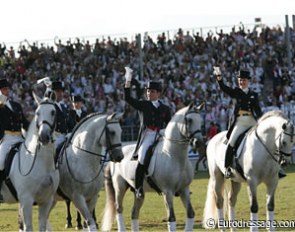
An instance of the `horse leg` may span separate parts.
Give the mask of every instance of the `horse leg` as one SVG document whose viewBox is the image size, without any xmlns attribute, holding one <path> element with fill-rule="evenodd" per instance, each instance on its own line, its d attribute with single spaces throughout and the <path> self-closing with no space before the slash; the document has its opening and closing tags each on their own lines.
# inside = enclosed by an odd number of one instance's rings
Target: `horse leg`
<svg viewBox="0 0 295 232">
<path fill-rule="evenodd" d="M 241 188 L 241 183 L 236 182 L 232 181 L 231 182 L 231 189 L 229 193 L 228 200 L 229 198 L 229 219 L 230 221 L 234 221 L 236 219 L 236 215 L 235 206 L 237 201 L 237 197 L 239 192 Z M 231 228 L 231 231 L 236 231 L 236 228 Z"/>
<path fill-rule="evenodd" d="M 81 218 L 81 213 L 80 215 L 79 211 L 77 211 L 77 216 L 76 221 L 77 223 L 76 230 L 80 230 L 83 229 L 82 222 L 81 224 L 82 219 Z M 87 225 L 84 226 L 87 227 Z"/>
<path fill-rule="evenodd" d="M 40 205 L 39 206 L 39 231 L 45 231 L 47 230 L 46 225 L 47 221 L 49 217 L 49 213 L 51 209 L 51 207 L 53 203 L 53 195 L 48 201 Z"/>
<path fill-rule="evenodd" d="M 32 218 L 32 208 L 33 202 L 27 199 L 20 201 L 20 205 L 21 215 L 23 216 L 24 230 L 25 231 L 33 231 Z"/>
<path fill-rule="evenodd" d="M 169 191 L 164 194 L 165 208 L 166 206 L 166 208 L 168 220 L 168 230 L 169 232 L 176 231 L 176 219 L 173 205 L 174 195 L 175 194 L 170 191 Z"/>
<path fill-rule="evenodd" d="M 82 215 L 85 220 L 86 220 L 88 228 L 91 231 L 97 231 L 94 219 L 92 217 L 91 213 L 93 209 L 91 211 L 88 206 L 88 205 L 85 200 L 83 196 L 79 195 L 80 196 L 75 196 L 72 200 L 76 207 Z M 96 202 L 97 199 L 93 198 L 93 202 L 94 200 Z"/>
<path fill-rule="evenodd" d="M 224 218 L 224 200 L 223 196 L 224 192 L 224 180 L 223 176 L 219 175 L 220 176 L 216 177 L 214 185 L 214 189 L 216 196 L 217 218 L 218 216 L 218 227 L 219 227 L 221 231 L 225 231 Z"/>
<path fill-rule="evenodd" d="M 251 213 L 250 215 L 250 219 L 252 223 L 252 226 L 250 226 L 250 231 L 258 231 L 257 223 L 258 219 L 258 209 L 257 192 L 257 184 L 253 182 L 248 182 L 248 192 L 250 203 L 250 209 Z"/>
<path fill-rule="evenodd" d="M 195 213 L 191 203 L 190 196 L 190 194 L 189 187 L 187 187 L 181 192 L 180 196 L 183 204 L 186 209 L 187 215 L 185 229 L 185 231 L 193 231 L 194 221 Z"/>
<path fill-rule="evenodd" d="M 273 225 L 274 225 L 274 212 L 275 204 L 274 199 L 276 188 L 278 183 L 276 180 L 275 182 L 267 184 L 267 223 L 270 223 L 267 225 L 268 227 L 267 229 L 270 231 L 274 231 L 275 229 Z"/>
<path fill-rule="evenodd" d="M 131 215 L 132 223 L 132 231 L 139 231 L 139 216 L 140 210 L 142 206 L 144 201 L 144 197 L 142 198 L 137 198 L 135 192 L 134 193 L 134 202 Z"/>
<path fill-rule="evenodd" d="M 72 220 L 70 208 L 71 201 L 69 200 L 65 200 L 65 201 L 67 208 L 67 222 L 65 226 L 65 228 L 72 228 Z"/>
</svg>

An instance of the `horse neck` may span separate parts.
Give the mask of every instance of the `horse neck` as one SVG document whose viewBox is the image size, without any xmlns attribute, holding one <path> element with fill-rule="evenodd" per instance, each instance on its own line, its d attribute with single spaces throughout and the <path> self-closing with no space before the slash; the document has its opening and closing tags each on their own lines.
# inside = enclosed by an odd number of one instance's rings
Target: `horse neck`
<svg viewBox="0 0 295 232">
<path fill-rule="evenodd" d="M 35 153 L 36 148 L 38 144 L 38 131 L 36 122 L 37 120 L 36 115 L 31 122 L 29 127 L 26 133 L 25 140 L 25 144 L 28 150 L 32 152 L 33 153 Z"/>
<path fill-rule="evenodd" d="M 187 152 L 189 143 L 185 137 L 181 134 L 179 123 L 171 121 L 167 126 L 167 127 L 165 130 L 163 146 L 163 150 L 167 151 L 170 155 L 177 154 L 175 155 L 181 156 L 180 154 L 187 156 Z"/>
<path fill-rule="evenodd" d="M 273 118 L 269 118 L 264 121 L 263 121 L 259 124 L 258 125 L 256 129 L 258 135 L 265 144 L 267 144 L 267 147 L 270 149 L 275 149 L 275 141 L 281 132 L 282 124 L 284 123 L 284 119 L 283 118 L 279 118 L 274 120 L 271 119 Z"/>
<path fill-rule="evenodd" d="M 100 153 L 102 149 L 102 145 L 99 142 L 100 138 L 101 139 L 104 128 L 104 124 L 105 120 L 102 116 L 97 117 L 97 116 L 94 118 L 84 122 L 84 124 L 80 126 L 80 127 L 75 133 L 73 137 L 73 144 L 78 147 L 86 150 L 93 151 Z"/>
</svg>

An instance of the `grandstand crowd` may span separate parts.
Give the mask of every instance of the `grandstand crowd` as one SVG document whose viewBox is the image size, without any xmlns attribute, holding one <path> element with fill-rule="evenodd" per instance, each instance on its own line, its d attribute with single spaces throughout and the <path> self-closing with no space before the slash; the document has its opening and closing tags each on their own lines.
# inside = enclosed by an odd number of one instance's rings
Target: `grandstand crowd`
<svg viewBox="0 0 295 232">
<path fill-rule="evenodd" d="M 135 77 L 139 82 L 142 90 L 149 79 L 159 80 L 163 83 L 164 89 L 162 99 L 174 112 L 193 101 L 198 105 L 204 101 L 206 105 L 203 114 L 205 123 L 203 133 L 207 133 L 211 121 L 219 126 L 219 130 L 226 130 L 233 105 L 230 98 L 219 90 L 217 83 L 213 75 L 213 66 L 220 66 L 228 85 L 236 86 L 236 71 L 242 68 L 247 68 L 252 74 L 251 88 L 259 94 L 261 106 L 264 112 L 274 109 L 280 109 L 295 123 L 295 69 L 288 71 L 288 66 L 285 30 L 278 26 L 271 28 L 267 26 L 250 30 L 242 26 L 237 30 L 234 26 L 228 34 L 220 30 L 215 33 L 208 32 L 206 36 L 179 29 L 173 38 L 168 38 L 164 32 L 154 39 L 147 34 L 143 39 L 141 53 L 136 39 L 131 41 L 126 38 L 114 39 L 98 39 L 91 45 L 89 41 L 83 42 L 78 38 L 74 41 L 68 41 L 64 45 L 60 40 L 56 40 L 54 46 L 46 46 L 37 43 L 21 42 L 18 48 L 7 47 L 4 42 L 0 45 L 0 77 L 7 78 L 12 85 L 14 100 L 20 102 L 28 119 L 32 118 L 36 106 L 32 97 L 31 90 L 35 90 L 39 96 L 43 95 L 45 85 L 37 85 L 36 80 L 48 76 L 56 80 L 63 80 L 66 87 L 65 102 L 71 108 L 70 95 L 80 94 L 85 100 L 84 108 L 89 112 L 104 112 L 108 113 L 125 111 L 123 126 L 131 127 L 140 125 L 137 113 L 129 106 L 125 104 L 123 91 L 124 75 L 124 67 L 128 66 L 134 70 Z M 295 47 L 295 30 L 290 28 L 291 47 Z M 143 58 L 143 71 L 140 70 L 140 53 Z M 133 93 L 142 98 L 144 91 L 137 91 Z M 295 61 L 295 53 L 293 49 L 292 58 L 292 65 Z"/>
</svg>

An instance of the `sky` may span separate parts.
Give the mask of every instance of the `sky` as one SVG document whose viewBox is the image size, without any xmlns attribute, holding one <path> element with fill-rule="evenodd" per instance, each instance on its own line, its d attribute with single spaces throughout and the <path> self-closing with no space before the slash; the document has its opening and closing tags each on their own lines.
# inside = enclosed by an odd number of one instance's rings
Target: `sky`
<svg viewBox="0 0 295 232">
<path fill-rule="evenodd" d="M 285 15 L 290 15 L 290 24 L 291 22 L 291 15 L 295 13 L 290 11 L 295 10 L 295 1 L 291 0 L 267 0 L 249 0 L 245 1 L 237 0 L 136 0 L 36 0 L 7 0 L 1 2 L 0 23 L 0 43 L 11 44 L 26 40 L 31 41 L 47 41 L 57 38 L 66 40 L 69 38 L 94 38 L 104 35 L 106 36 L 127 35 L 146 32 L 158 32 L 180 28 L 200 28 L 228 26 L 237 25 L 241 22 L 246 25 L 249 24 L 254 24 L 254 18 L 260 17 L 263 23 L 272 25 L 285 24 Z"/>
</svg>

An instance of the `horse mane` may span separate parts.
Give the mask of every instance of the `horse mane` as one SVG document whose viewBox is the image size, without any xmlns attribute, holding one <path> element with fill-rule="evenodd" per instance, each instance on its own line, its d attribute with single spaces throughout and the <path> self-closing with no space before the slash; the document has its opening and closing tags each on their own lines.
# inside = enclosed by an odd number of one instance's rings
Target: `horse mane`
<svg viewBox="0 0 295 232">
<path fill-rule="evenodd" d="M 269 111 L 263 114 L 258 120 L 255 126 L 254 126 L 249 130 L 249 134 L 250 133 L 256 129 L 262 121 L 264 121 L 269 118 L 275 116 L 275 117 L 279 117 L 283 118 L 287 120 L 288 119 L 284 114 L 282 111 L 278 110 L 273 110 Z"/>
<path fill-rule="evenodd" d="M 104 114 L 99 112 L 96 112 L 92 113 L 88 115 L 79 121 L 74 127 L 71 133 L 70 134 L 68 141 L 71 141 L 75 133 L 80 127 L 83 123 L 89 119 L 94 117 L 98 115 L 102 115 Z"/>
</svg>

